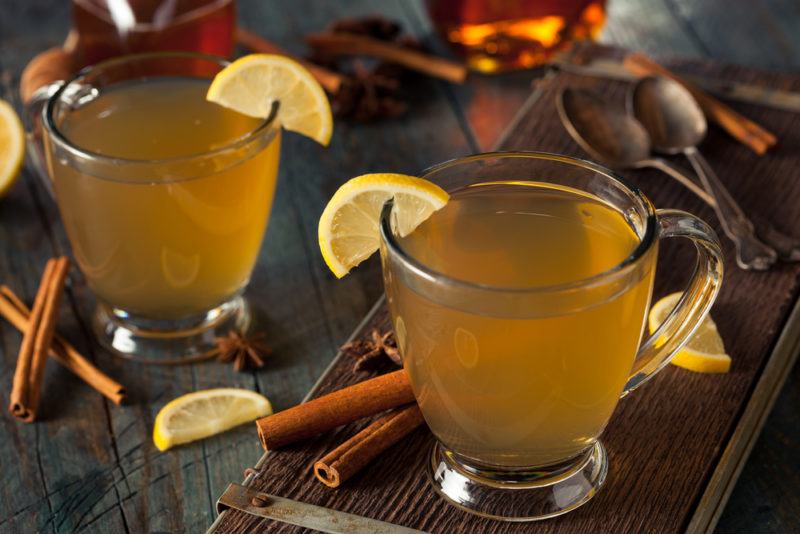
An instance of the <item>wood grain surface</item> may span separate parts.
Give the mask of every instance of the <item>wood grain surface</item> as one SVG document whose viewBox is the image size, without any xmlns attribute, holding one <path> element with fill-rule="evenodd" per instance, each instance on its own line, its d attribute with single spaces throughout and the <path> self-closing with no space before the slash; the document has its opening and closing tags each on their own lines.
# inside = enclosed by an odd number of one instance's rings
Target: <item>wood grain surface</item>
<svg viewBox="0 0 800 534">
<path fill-rule="evenodd" d="M 159 454 L 151 442 L 152 421 L 159 408 L 175 396 L 204 387 L 243 387 L 267 393 L 277 410 L 298 403 L 328 365 L 336 351 L 382 292 L 377 261 L 369 262 L 342 281 L 335 281 L 324 267 L 314 244 L 317 218 L 329 196 L 347 178 L 366 171 L 385 170 L 413 173 L 444 159 L 490 148 L 529 94 L 530 83 L 541 70 L 490 77 L 477 76 L 461 87 L 423 80 L 413 87 L 413 110 L 405 118 L 368 125 L 337 122 L 331 147 L 325 151 L 298 137 L 286 135 L 279 184 L 269 229 L 247 294 L 256 302 L 260 328 L 267 333 L 275 353 L 268 367 L 256 373 L 235 374 L 227 365 L 207 364 L 175 368 L 144 367 L 120 361 L 98 347 L 88 328 L 94 301 L 77 272 L 73 271 L 68 299 L 64 302 L 58 330 L 98 366 L 127 385 L 132 400 L 127 407 L 114 407 L 57 365 L 48 365 L 41 423 L 23 426 L 0 416 L 0 532 L 201 532 L 215 520 L 214 502 L 230 481 L 238 481 L 261 452 L 252 428 L 246 426 L 204 441 Z M 641 49 L 656 56 L 694 56 L 783 70 L 800 69 L 800 6 L 793 0 L 753 0 L 745 3 L 722 0 L 611 0 L 603 42 Z M 800 530 L 800 503 L 797 492 L 800 463 L 800 374 L 795 370 L 719 524 L 720 532 L 786 532 Z M 8 195 L 0 200 L 0 278 L 30 303 L 46 258 L 70 250 L 55 205 L 31 173 L 26 171 Z M 342 3 L 313 0 L 237 0 L 240 24 L 297 53 L 304 53 L 303 33 L 322 30 L 334 18 L 378 13 L 400 21 L 406 29 L 442 53 L 446 50 L 432 36 L 422 0 L 348 0 Z M 0 4 L 0 92 L 7 99 L 25 64 L 38 52 L 62 42 L 70 25 L 70 3 L 66 0 L 4 0 Z M 18 332 L 0 323 L 0 396 L 7 399 L 19 341 Z M 780 189 L 760 186 L 756 176 L 749 191 L 780 199 Z M 707 154 L 713 163 L 725 154 Z"/>
<path fill-rule="evenodd" d="M 727 375 L 702 375 L 671 367 L 619 404 L 603 439 L 609 453 L 610 469 L 608 481 L 597 497 L 573 513 L 538 524 L 512 524 L 480 519 L 449 506 L 430 489 L 425 472 L 433 437 L 421 429 L 340 488 L 332 490 L 317 483 L 307 466 L 368 423 L 346 426 L 329 435 L 270 454 L 252 486 L 261 491 L 432 532 L 596 532 L 599 524 L 607 532 L 680 532 L 685 529 L 753 389 L 798 293 L 800 265 L 785 265 L 766 273 L 748 273 L 735 267 L 732 245 L 723 243 L 727 268 L 723 288 L 712 312 L 735 364 Z M 752 106 L 740 106 L 743 113 L 775 130 L 783 143 L 768 157 L 760 158 L 714 129 L 701 148 L 748 213 L 768 215 L 777 226 L 788 229 L 800 216 L 800 116 Z M 629 84 L 559 73 L 540 86 L 534 102 L 498 148 L 508 150 L 536 149 L 566 154 L 583 155 L 560 124 L 554 103 L 557 93 L 565 87 L 583 87 L 597 91 L 621 109 Z M 686 209 L 719 227 L 712 211 L 679 185 L 654 171 L 624 172 L 624 177 L 643 190 L 658 207 Z M 661 248 L 656 283 L 656 298 L 682 287 L 695 264 L 692 249 L 666 240 Z M 800 76 L 764 74 L 741 68 L 718 67 L 705 62 L 672 63 L 681 72 L 800 90 Z M 221 521 L 217 533 L 252 529 L 274 532 L 293 532 L 298 529 L 230 511 Z M 315 396 L 364 378 L 353 374 L 351 358 L 342 355 L 323 381 Z M 383 307 L 376 313 L 375 322 L 386 326 L 386 311 Z M 620 55 L 616 52 L 595 48 L 588 55 Z"/>
</svg>

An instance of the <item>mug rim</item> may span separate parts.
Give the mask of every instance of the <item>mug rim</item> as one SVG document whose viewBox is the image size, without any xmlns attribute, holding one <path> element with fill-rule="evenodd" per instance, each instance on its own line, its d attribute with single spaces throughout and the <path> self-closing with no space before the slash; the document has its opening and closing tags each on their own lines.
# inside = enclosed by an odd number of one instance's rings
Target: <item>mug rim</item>
<svg viewBox="0 0 800 534">
<path fill-rule="evenodd" d="M 507 287 L 468 281 L 450 276 L 428 266 L 413 256 L 400 245 L 391 227 L 391 214 L 394 203 L 394 198 L 387 199 L 382 208 L 379 227 L 381 239 L 391 254 L 400 259 L 405 268 L 433 283 L 440 283 L 457 288 L 506 293 L 531 294 L 578 290 L 608 283 L 629 273 L 653 246 L 657 241 L 657 214 L 652 202 L 636 187 L 616 173 L 596 163 L 580 158 L 542 151 L 519 151 L 495 151 L 474 154 L 448 160 L 425 169 L 422 174 L 422 179 L 430 179 L 431 175 L 448 168 L 467 163 L 495 158 L 505 159 L 512 158 L 525 158 L 552 161 L 583 168 L 600 174 L 616 182 L 633 196 L 645 210 L 646 216 L 644 233 L 638 244 L 628 256 L 613 267 L 587 277 L 568 282 L 539 286 L 515 286 Z"/>
<path fill-rule="evenodd" d="M 236 150 L 250 143 L 266 133 L 274 133 L 272 126 L 277 125 L 279 102 L 274 102 L 269 116 L 255 128 L 223 145 L 209 150 L 187 155 L 157 159 L 139 159 L 105 155 L 79 146 L 67 137 L 56 125 L 54 116 L 56 103 L 72 84 L 96 71 L 132 62 L 163 59 L 179 59 L 208 61 L 224 68 L 232 63 L 228 60 L 218 56 L 193 52 L 148 52 L 115 57 L 83 68 L 70 79 L 62 83 L 47 99 L 42 109 L 42 122 L 53 142 L 73 156 L 92 161 L 117 166 L 144 165 L 151 166 L 181 164 L 179 163 L 215 156 Z"/>
</svg>

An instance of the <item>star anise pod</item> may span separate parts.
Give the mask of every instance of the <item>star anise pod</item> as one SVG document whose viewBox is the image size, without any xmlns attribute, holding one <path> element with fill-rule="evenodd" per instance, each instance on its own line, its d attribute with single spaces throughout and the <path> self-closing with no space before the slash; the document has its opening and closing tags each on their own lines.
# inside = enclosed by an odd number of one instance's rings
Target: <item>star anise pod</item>
<svg viewBox="0 0 800 534">
<path fill-rule="evenodd" d="M 378 118 L 390 118 L 399 116 L 405 113 L 409 106 L 398 97 L 399 77 L 392 65 L 382 64 L 373 69 L 368 69 L 361 61 L 353 61 L 353 74 L 333 98 L 333 109 L 337 116 L 351 117 L 360 122 L 369 122 Z"/>
<path fill-rule="evenodd" d="M 226 336 L 222 337 L 216 338 L 216 344 L 219 352 L 218 361 L 225 363 L 230 363 L 232 362 L 235 370 L 241 372 L 248 369 L 264 367 L 265 363 L 264 358 L 273 352 L 263 342 L 264 334 L 258 334 L 254 336 L 247 337 L 236 330 L 231 330 Z"/>
<path fill-rule="evenodd" d="M 314 50 L 311 58 L 313 62 L 344 74 L 346 78 L 339 91 L 331 97 L 333 112 L 338 117 L 348 118 L 358 122 L 368 123 L 380 119 L 395 118 L 404 115 L 409 108 L 408 97 L 404 88 L 415 74 L 402 66 L 393 63 L 370 60 L 364 61 L 349 57 L 327 54 L 324 46 L 318 45 Z M 422 46 L 413 36 L 402 33 L 402 28 L 399 23 L 379 16 L 368 16 L 360 18 L 347 18 L 334 22 L 327 30 L 332 33 L 344 33 L 360 35 L 416 50 L 423 50 Z"/>
<path fill-rule="evenodd" d="M 359 339 L 348 343 L 341 347 L 342 351 L 349 355 L 357 358 L 353 370 L 357 372 L 375 369 L 388 360 L 397 365 L 402 365 L 400 354 L 392 330 L 382 333 L 377 328 L 373 328 L 367 339 Z"/>
</svg>

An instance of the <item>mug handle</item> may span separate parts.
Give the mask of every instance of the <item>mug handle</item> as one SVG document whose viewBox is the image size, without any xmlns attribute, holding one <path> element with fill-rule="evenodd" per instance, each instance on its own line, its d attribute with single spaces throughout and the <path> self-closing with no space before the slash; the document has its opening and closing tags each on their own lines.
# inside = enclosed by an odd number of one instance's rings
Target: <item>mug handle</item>
<svg viewBox="0 0 800 534">
<path fill-rule="evenodd" d="M 43 144 L 42 126 L 40 120 L 43 108 L 49 98 L 58 90 L 65 80 L 69 80 L 79 68 L 74 51 L 60 47 L 56 47 L 42 52 L 33 58 L 26 66 L 21 75 L 19 91 L 22 101 L 27 133 L 27 151 L 29 162 L 50 194 L 53 195 L 52 184 L 47 170 Z"/>
<path fill-rule="evenodd" d="M 47 101 L 62 85 L 63 81 L 57 81 L 42 87 L 24 103 L 24 115 L 26 127 L 26 154 L 31 167 L 50 195 L 54 197 L 53 185 L 47 169 L 41 120 L 42 111 Z"/>
<path fill-rule="evenodd" d="M 690 239 L 695 245 L 698 255 L 696 267 L 691 280 L 676 306 L 670 313 L 664 322 L 642 345 L 634 362 L 632 375 L 625 385 L 621 397 L 625 396 L 651 378 L 669 363 L 676 352 L 683 347 L 708 313 L 719 291 L 723 276 L 723 260 L 720 243 L 714 231 L 705 222 L 690 214 L 679 210 L 666 209 L 656 211 L 658 220 L 658 239 L 681 237 Z"/>
</svg>

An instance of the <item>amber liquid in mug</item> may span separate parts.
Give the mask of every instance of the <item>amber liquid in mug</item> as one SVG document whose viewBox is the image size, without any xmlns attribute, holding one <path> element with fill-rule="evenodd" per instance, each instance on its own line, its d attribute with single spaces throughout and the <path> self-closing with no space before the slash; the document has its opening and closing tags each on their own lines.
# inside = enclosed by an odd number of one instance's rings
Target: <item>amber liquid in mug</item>
<svg viewBox="0 0 800 534">
<path fill-rule="evenodd" d="M 271 208 L 277 176 L 280 147 L 279 135 L 260 151 L 231 164 L 230 159 L 190 158 L 229 144 L 255 130 L 262 122 L 205 101 L 209 80 L 172 78 L 166 80 L 134 82 L 103 92 L 98 98 L 68 114 L 59 126 L 65 137 L 80 148 L 108 156 L 139 160 L 187 159 L 178 168 L 192 178 L 182 179 L 181 175 L 159 176 L 154 165 L 138 164 L 123 177 L 94 176 L 90 165 L 81 170 L 50 157 L 49 165 L 62 215 L 77 260 L 94 293 L 110 306 L 151 319 L 177 319 L 203 313 L 228 300 L 245 286 L 257 257 Z"/>
<path fill-rule="evenodd" d="M 641 340 L 655 267 L 651 264 L 637 281 L 609 292 L 608 287 L 583 291 L 569 299 L 569 310 L 563 309 L 564 298 L 544 295 L 531 306 L 492 304 L 488 300 L 443 303 L 413 290 L 397 276 L 387 276 L 387 293 L 404 362 L 425 419 L 437 438 L 450 450 L 481 465 L 512 467 L 548 466 L 575 456 L 594 443 L 614 410 Z M 534 182 L 509 182 L 472 186 L 454 194 L 446 207 L 435 213 L 409 236 L 400 240 L 400 246 L 428 267 L 452 278 L 502 288 L 539 288 L 579 281 L 614 268 L 632 254 L 640 239 L 619 212 L 594 196 L 569 188 Z"/>
</svg>

